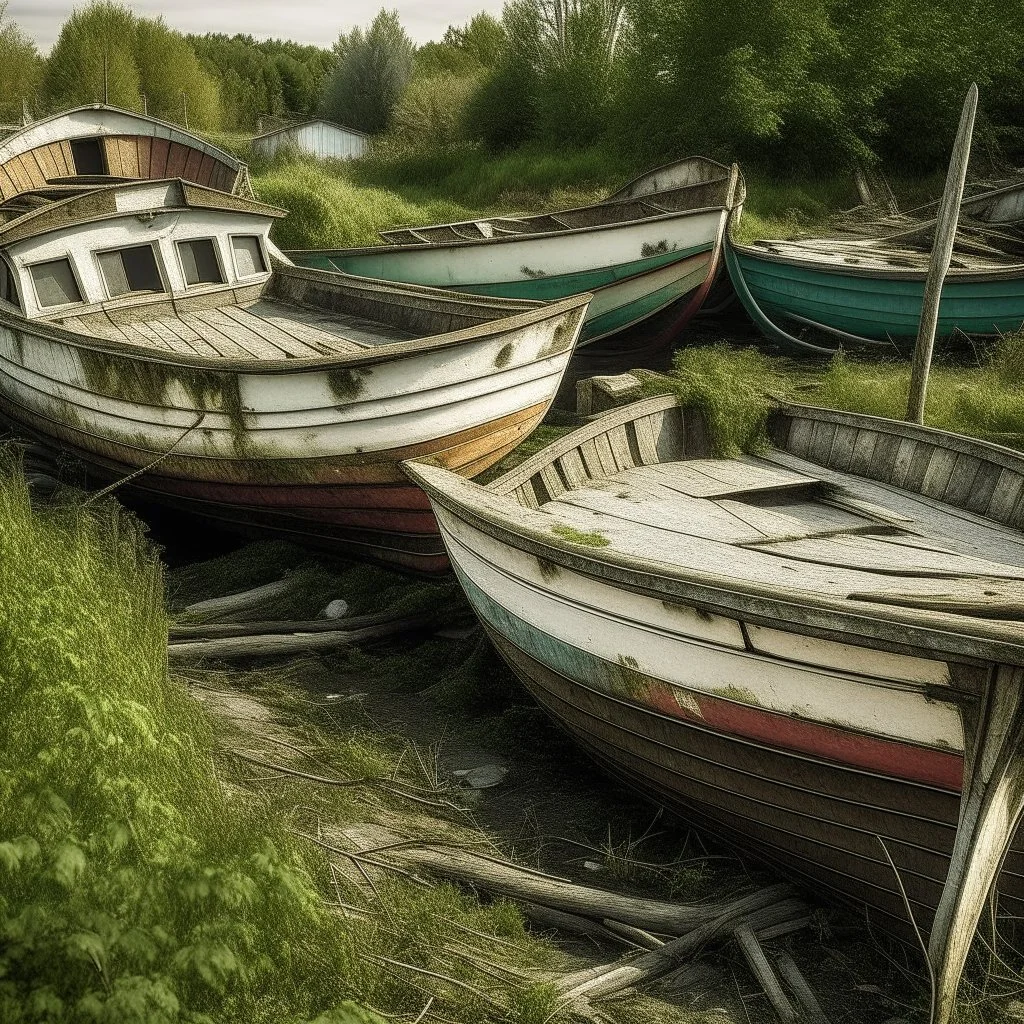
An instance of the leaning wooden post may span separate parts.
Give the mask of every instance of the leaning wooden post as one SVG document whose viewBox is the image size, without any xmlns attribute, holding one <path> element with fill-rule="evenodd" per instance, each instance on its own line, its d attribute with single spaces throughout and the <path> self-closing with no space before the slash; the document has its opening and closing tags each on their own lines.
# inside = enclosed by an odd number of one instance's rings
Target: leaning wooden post
<svg viewBox="0 0 1024 1024">
<path fill-rule="evenodd" d="M 978 85 L 972 84 L 967 94 L 949 167 L 944 191 L 937 214 L 934 243 L 925 283 L 920 324 L 913 355 L 912 369 L 906 421 L 923 425 L 927 384 L 932 358 L 943 283 L 951 261 L 960 208 L 965 184 L 978 97 Z"/>
</svg>

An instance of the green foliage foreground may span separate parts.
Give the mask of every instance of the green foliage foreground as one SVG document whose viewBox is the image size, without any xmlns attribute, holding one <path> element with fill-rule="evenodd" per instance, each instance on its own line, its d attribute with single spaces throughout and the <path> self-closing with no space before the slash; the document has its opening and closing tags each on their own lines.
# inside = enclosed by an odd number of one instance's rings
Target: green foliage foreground
<svg viewBox="0 0 1024 1024">
<path fill-rule="evenodd" d="M 167 677 L 162 572 L 137 523 L 110 505 L 87 510 L 76 504 L 34 513 L 11 451 L 5 451 L 0 468 L 0 745 L 0 1019 L 9 1024 L 25 1022 L 216 1022 L 298 1021 L 334 1008 L 327 1021 L 375 1020 L 341 999 L 351 991 L 352 937 L 329 916 L 297 849 L 248 802 L 226 794 L 211 772 L 212 733 L 199 704 Z"/>
</svg>

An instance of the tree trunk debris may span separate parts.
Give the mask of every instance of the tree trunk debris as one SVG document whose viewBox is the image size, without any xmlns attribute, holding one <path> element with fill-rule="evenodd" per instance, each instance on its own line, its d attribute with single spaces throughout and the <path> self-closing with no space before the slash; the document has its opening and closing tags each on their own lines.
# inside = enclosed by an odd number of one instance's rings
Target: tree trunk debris
<svg viewBox="0 0 1024 1024">
<path fill-rule="evenodd" d="M 748 923 L 744 922 L 735 929 L 733 934 L 752 972 L 764 991 L 777 1015 L 786 1024 L 792 1024 L 800 1018 L 784 991 L 769 960 Z"/>
<path fill-rule="evenodd" d="M 430 627 L 436 622 L 434 614 L 420 614 L 391 619 L 361 628 L 338 629 L 336 624 L 334 629 L 228 637 L 218 639 L 172 642 L 168 649 L 169 659 L 173 662 L 194 661 L 207 659 L 228 660 L 269 657 L 331 650 Z"/>
<path fill-rule="evenodd" d="M 182 613 L 191 618 L 199 618 L 209 621 L 250 611 L 289 593 L 295 583 L 294 578 L 286 576 L 282 579 L 250 590 L 206 600 L 187 606 Z"/>
</svg>

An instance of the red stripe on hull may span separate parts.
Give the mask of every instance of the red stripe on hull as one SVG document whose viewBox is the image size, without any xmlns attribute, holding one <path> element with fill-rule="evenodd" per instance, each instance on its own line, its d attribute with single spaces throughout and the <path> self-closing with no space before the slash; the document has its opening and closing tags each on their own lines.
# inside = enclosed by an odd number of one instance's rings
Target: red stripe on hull
<svg viewBox="0 0 1024 1024">
<path fill-rule="evenodd" d="M 636 701 L 670 716 L 698 722 L 725 735 L 733 735 L 779 748 L 824 758 L 842 765 L 878 772 L 895 778 L 932 785 L 955 792 L 961 791 L 963 774 L 963 757 L 956 753 L 851 731 L 688 690 L 686 694 L 697 702 L 699 714 L 681 707 L 669 685 L 661 682 L 649 684 L 643 697 Z"/>
</svg>

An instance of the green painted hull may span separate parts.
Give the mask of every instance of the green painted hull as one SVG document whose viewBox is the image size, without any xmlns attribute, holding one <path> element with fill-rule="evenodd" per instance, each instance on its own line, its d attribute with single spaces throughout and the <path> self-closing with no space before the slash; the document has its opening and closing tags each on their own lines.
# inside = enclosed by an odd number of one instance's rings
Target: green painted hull
<svg viewBox="0 0 1024 1024">
<path fill-rule="evenodd" d="M 924 283 L 922 278 L 902 276 L 865 276 L 849 274 L 833 268 L 816 268 L 764 259 L 740 249 L 733 254 L 751 294 L 764 314 L 776 321 L 798 316 L 839 331 L 872 339 L 913 339 L 918 332 Z M 938 328 L 938 336 L 947 336 L 958 330 L 968 334 L 989 335 L 1017 331 L 1024 323 L 1024 274 L 995 280 L 979 280 L 958 276 L 948 277 L 943 289 Z"/>
<path fill-rule="evenodd" d="M 616 333 L 691 295 L 704 281 L 712 270 L 713 245 L 701 245 L 683 250 L 676 250 L 612 266 L 575 272 L 493 283 L 461 283 L 456 286 L 442 285 L 452 290 L 485 296 L 551 301 L 590 291 L 597 297 L 588 312 L 580 337 L 581 345 Z M 333 251 L 293 254 L 293 258 L 298 265 L 314 269 L 342 272 L 375 279 L 440 286 L 438 282 L 420 280 L 422 275 L 406 272 L 414 268 L 411 262 L 402 259 L 400 252 L 381 246 L 380 253 Z M 666 281 L 664 271 L 677 265 L 678 273 Z M 641 282 L 648 277 L 652 284 L 647 289 Z"/>
</svg>

